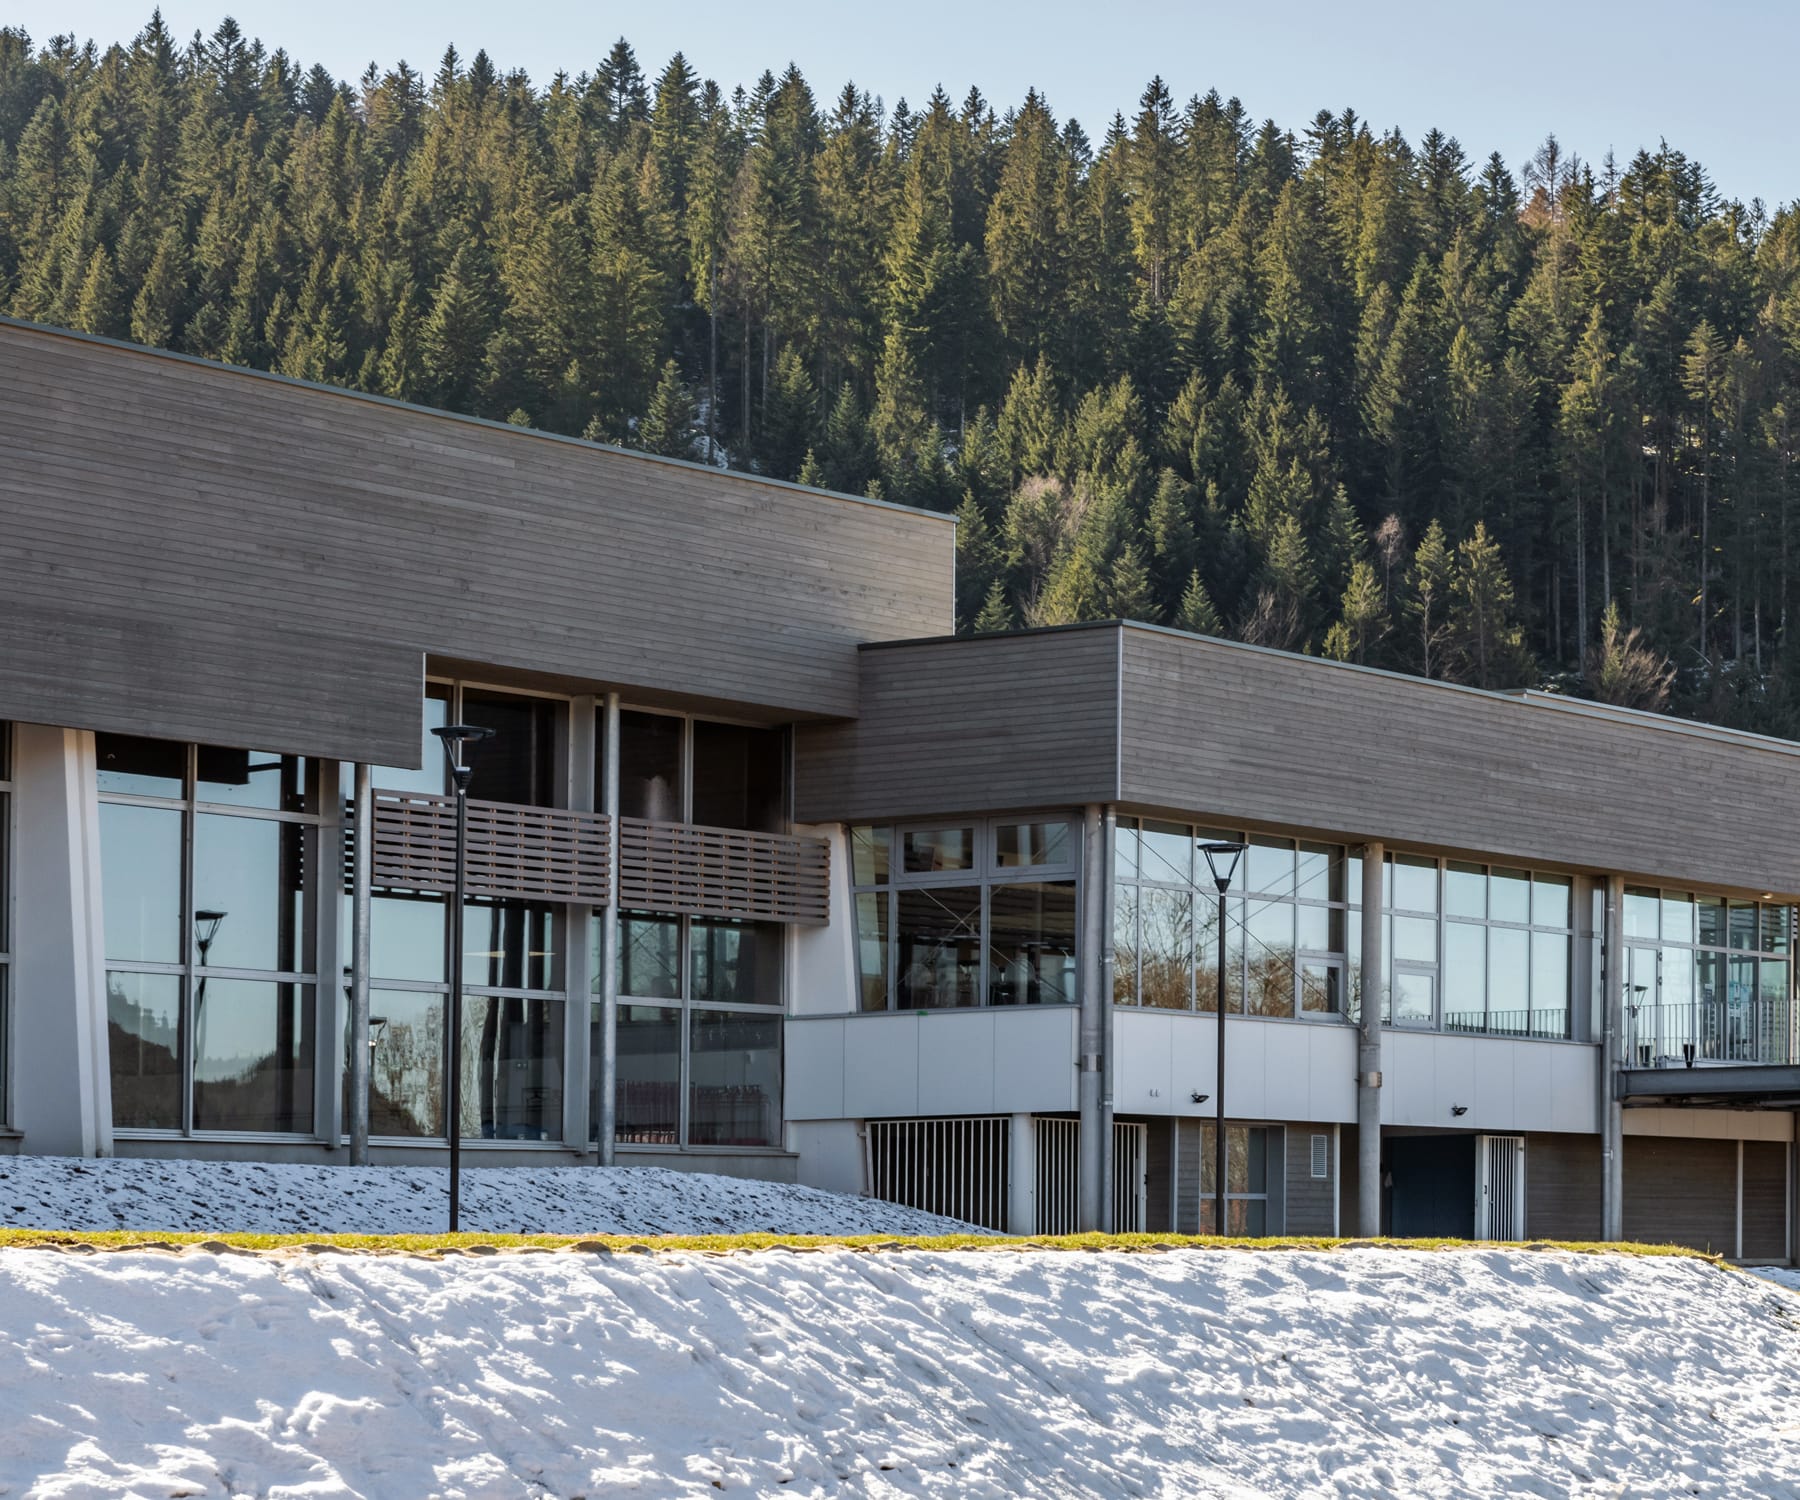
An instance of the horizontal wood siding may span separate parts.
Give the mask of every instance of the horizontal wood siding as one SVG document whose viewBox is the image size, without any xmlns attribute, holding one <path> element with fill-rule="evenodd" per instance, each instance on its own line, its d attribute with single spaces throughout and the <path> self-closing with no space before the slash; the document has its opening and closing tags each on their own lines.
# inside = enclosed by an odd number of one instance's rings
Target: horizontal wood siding
<svg viewBox="0 0 1800 1500">
<path fill-rule="evenodd" d="M 1785 1260 L 1788 1255 L 1786 1226 L 1787 1220 L 1788 1144 L 1784 1142 L 1744 1141 L 1743 1146 L 1743 1232 L 1742 1257 L 1747 1260 Z"/>
<path fill-rule="evenodd" d="M 474 896 L 606 905 L 610 900 L 608 871 L 611 819 L 599 813 L 538 808 L 468 799 L 467 805 L 465 889 Z M 456 890 L 456 813 L 454 797 L 419 793 L 376 792 L 371 875 L 375 886 L 451 894 Z"/>
<path fill-rule="evenodd" d="M 945 519 L 603 449 L 15 324 L 0 324 L 0 573 L 9 591 L 0 654 L 0 715 L 411 765 L 418 756 L 416 680 L 424 653 L 621 688 L 667 691 L 739 705 L 775 719 L 855 712 L 858 642 L 945 632 L 953 627 L 953 526 Z M 153 683 L 126 704 L 110 704 L 93 683 Z"/>
<path fill-rule="evenodd" d="M 1115 795 L 1118 744 L 1116 734 L 1117 630 L 1075 631 L 924 642 L 862 650 L 862 707 L 853 723 L 801 726 L 796 732 L 796 816 L 803 822 L 867 820 L 1108 801 Z"/>
<path fill-rule="evenodd" d="M 1526 1136 L 1525 1177 L 1525 1233 L 1533 1239 L 1598 1240 L 1602 1235 L 1603 1163 L 1599 1136 L 1537 1132 Z"/>
<path fill-rule="evenodd" d="M 1146 1188 L 1145 1231 L 1155 1233 L 1173 1232 L 1172 1208 L 1173 1192 L 1173 1148 L 1175 1121 L 1166 1118 L 1148 1120 L 1146 1151 Z"/>
<path fill-rule="evenodd" d="M 1625 1137 L 1623 1172 L 1623 1229 L 1626 1240 L 1651 1243 L 1670 1243 L 1729 1256 L 1736 1252 L 1737 1142 L 1732 1140 L 1650 1137 L 1633 1135 Z"/>
<path fill-rule="evenodd" d="M 1349 840 L 1370 837 L 1530 862 L 1561 863 L 1704 884 L 1800 894 L 1800 757 L 1746 740 L 1711 739 L 1624 719 L 1612 719 L 1332 663 L 1151 629 L 1126 627 L 1122 663 L 1122 800 L 1129 804 L 1203 814 L 1217 819 L 1315 829 Z"/>
<path fill-rule="evenodd" d="M 1286 1126 L 1285 1215 L 1285 1233 L 1292 1235 L 1331 1235 L 1334 1231 L 1334 1206 L 1337 1189 L 1332 1158 L 1331 1127 L 1295 1121 Z M 1322 1179 L 1312 1177 L 1312 1141 L 1316 1135 L 1325 1141 L 1327 1176 Z"/>
</svg>

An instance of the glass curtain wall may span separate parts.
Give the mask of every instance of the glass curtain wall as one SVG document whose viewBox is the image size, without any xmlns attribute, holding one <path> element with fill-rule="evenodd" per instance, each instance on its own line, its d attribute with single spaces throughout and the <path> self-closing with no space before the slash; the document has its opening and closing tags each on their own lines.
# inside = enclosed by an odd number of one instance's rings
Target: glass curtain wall
<svg viewBox="0 0 1800 1500">
<path fill-rule="evenodd" d="M 267 1134 L 313 1133 L 317 952 L 316 882 L 306 876 L 322 861 L 317 765 L 292 756 L 100 734 L 96 737 L 113 1118 L 121 1132 Z"/>
<path fill-rule="evenodd" d="M 492 899 L 468 901 L 464 910 L 464 979 L 460 1129 L 464 1139 L 515 1142 L 561 1140 L 563 1133 L 565 1006 L 563 975 L 563 908 L 552 904 Z M 370 996 L 370 1132 L 373 1137 L 440 1140 L 447 1137 L 449 1014 L 447 899 L 441 894 L 377 887 L 373 893 Z M 373 768 L 373 789 L 443 795 L 449 792 L 445 755 L 432 729 L 450 722 L 469 722 L 496 730 L 472 755 L 471 799 L 551 808 L 566 804 L 568 719 L 567 700 L 435 682 L 427 687 L 420 769 Z M 349 1047 L 346 1016 L 341 1048 Z"/>
<path fill-rule="evenodd" d="M 1027 819 L 968 820 L 920 827 L 859 826 L 849 829 L 859 970 L 860 1010 L 877 1011 L 1075 1003 L 1076 997 L 1076 829 L 1069 819 L 1048 815 Z"/>
</svg>

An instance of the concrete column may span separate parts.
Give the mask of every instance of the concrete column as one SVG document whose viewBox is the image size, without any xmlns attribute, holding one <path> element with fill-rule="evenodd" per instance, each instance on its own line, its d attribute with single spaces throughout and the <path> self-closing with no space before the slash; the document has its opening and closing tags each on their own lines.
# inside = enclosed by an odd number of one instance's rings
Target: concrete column
<svg viewBox="0 0 1800 1500">
<path fill-rule="evenodd" d="M 1602 966 L 1603 1002 L 1601 1103 L 1603 1147 L 1602 1240 L 1615 1241 L 1623 1239 L 1623 1149 L 1622 1108 L 1618 1098 L 1618 1072 L 1622 1064 L 1626 952 L 1623 940 L 1623 875 L 1608 875 L 1605 890 Z"/>
<path fill-rule="evenodd" d="M 1009 1131 L 1009 1187 L 1007 1229 L 1008 1234 L 1024 1236 L 1036 1233 L 1036 1138 L 1034 1117 L 1026 1112 L 1011 1115 Z"/>
<path fill-rule="evenodd" d="M 563 1139 L 569 1149 L 586 1154 L 593 1150 L 591 1113 L 592 1069 L 590 1011 L 597 991 L 590 935 L 592 908 L 582 903 L 565 907 L 564 972 L 565 1013 Z M 603 766 L 596 747 L 598 699 L 579 695 L 570 704 L 571 726 L 565 804 L 574 811 L 593 812 Z"/>
<path fill-rule="evenodd" d="M 600 810 L 612 820 L 612 836 L 609 842 L 607 890 L 608 900 L 601 913 L 599 992 L 601 1001 L 601 1053 L 598 1083 L 598 1143 L 600 1165 L 615 1165 L 615 1143 L 619 918 L 618 913 L 618 856 L 620 699 L 616 692 L 605 695 Z"/>
<path fill-rule="evenodd" d="M 369 983 L 371 962 L 373 807 L 371 765 L 361 761 L 354 766 L 354 790 L 352 936 L 349 997 L 350 1118 L 348 1122 L 351 1165 L 369 1164 L 369 1088 L 371 1063 Z M 321 900 L 329 899 L 328 893 L 321 892 Z"/>
<path fill-rule="evenodd" d="M 1362 849 L 1361 976 L 1357 1085 L 1358 1179 L 1357 1234 L 1371 1238 L 1380 1235 L 1381 1169 L 1382 1004 L 1384 990 L 1383 935 L 1383 881 L 1384 845 L 1370 841 Z"/>
<path fill-rule="evenodd" d="M 1113 909 L 1112 893 L 1116 875 L 1114 864 L 1117 816 L 1114 808 L 1108 805 L 1103 812 L 1101 834 L 1100 883 L 1098 889 L 1099 992 L 1101 997 L 1102 1017 L 1101 1188 L 1101 1221 L 1104 1232 L 1116 1232 L 1115 1214 L 1114 1091 L 1115 1063 L 1114 1054 L 1115 1008 L 1112 1002 L 1114 978 Z"/>
<path fill-rule="evenodd" d="M 1103 847 L 1104 827 L 1101 807 L 1089 804 L 1083 812 L 1083 867 L 1079 962 L 1080 999 L 1077 1056 L 1079 1143 L 1077 1226 L 1082 1233 L 1100 1230 L 1104 1221 L 1102 1152 L 1105 1148 L 1102 1080 L 1105 1010 L 1111 998 L 1101 992 L 1103 969 L 1101 956 L 1105 927 L 1102 910 L 1105 859 Z"/>
<path fill-rule="evenodd" d="M 112 1154 L 111 1104 L 94 735 L 88 732 L 22 724 L 15 728 L 14 811 L 16 842 L 12 992 L 12 1124 L 21 1131 L 27 1151 L 88 1157 Z"/>
</svg>

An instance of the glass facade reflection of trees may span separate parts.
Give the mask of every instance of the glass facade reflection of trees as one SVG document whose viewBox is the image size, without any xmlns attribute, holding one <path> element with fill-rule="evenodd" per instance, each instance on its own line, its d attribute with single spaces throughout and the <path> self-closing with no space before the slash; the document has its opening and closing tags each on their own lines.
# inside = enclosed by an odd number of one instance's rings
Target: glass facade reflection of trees
<svg viewBox="0 0 1800 1500">
<path fill-rule="evenodd" d="M 1074 1003 L 1076 996 L 1076 832 L 1069 820 L 1048 816 L 1030 819 L 949 821 L 924 827 L 857 826 L 849 830 L 861 1010 L 870 1011 Z"/>
<path fill-rule="evenodd" d="M 99 734 L 96 738 L 108 1003 L 108 1034 L 115 1129 L 128 1131 L 310 1134 L 314 1126 L 317 954 L 316 896 L 304 874 L 320 865 L 321 836 L 316 765 L 292 756 Z"/>
</svg>

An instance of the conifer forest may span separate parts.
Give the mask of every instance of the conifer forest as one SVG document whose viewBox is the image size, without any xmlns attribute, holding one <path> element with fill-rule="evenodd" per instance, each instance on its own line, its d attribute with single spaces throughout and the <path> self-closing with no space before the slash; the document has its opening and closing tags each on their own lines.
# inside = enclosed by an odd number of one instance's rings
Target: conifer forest
<svg viewBox="0 0 1800 1500">
<path fill-rule="evenodd" d="M 680 55 L 647 70 L 626 43 L 545 83 L 452 50 L 424 73 L 399 62 L 347 83 L 223 25 L 184 41 L 154 16 L 138 36 L 109 46 L 0 30 L 0 313 L 545 429 L 959 514 L 959 626 L 974 631 L 1122 616 L 1497 689 L 1534 686 L 1784 735 L 1800 735 L 1800 648 L 1787 634 L 1800 605 L 1800 206 L 1721 201 L 1703 166 L 1666 141 L 1601 161 L 1580 159 L 1551 136 L 1516 170 L 1435 130 L 1412 142 L 1345 107 L 1302 122 L 1256 121 L 1231 97 L 1174 98 L 1158 78 L 1111 121 L 1064 120 L 1041 95 L 879 100 L 850 83 L 826 95 L 790 67 L 744 85 L 700 79 Z"/>
</svg>

